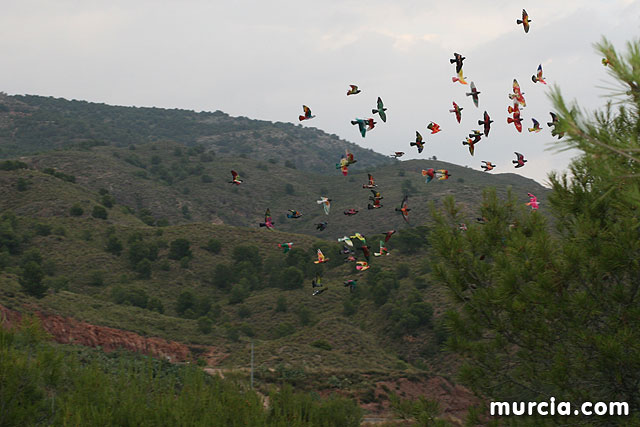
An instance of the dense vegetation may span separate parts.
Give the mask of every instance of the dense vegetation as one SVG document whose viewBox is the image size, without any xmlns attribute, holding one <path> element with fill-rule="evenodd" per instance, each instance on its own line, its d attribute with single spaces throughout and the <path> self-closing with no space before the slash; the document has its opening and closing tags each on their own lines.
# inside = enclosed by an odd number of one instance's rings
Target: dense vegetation
<svg viewBox="0 0 640 427">
<path fill-rule="evenodd" d="M 262 397 L 239 382 L 209 376 L 197 367 L 171 365 L 169 363 L 123 353 L 108 355 L 98 352 L 75 348 L 64 349 L 47 342 L 37 322 L 27 321 L 17 330 L 9 330 L 0 323 L 0 425 L 89 425 L 112 426 L 134 425 L 139 426 L 181 425 L 208 426 L 216 425 L 315 426 L 359 426 L 363 411 L 352 401 L 335 395 L 323 400 L 308 394 L 294 392 L 289 385 L 270 392 L 268 407 L 264 406 Z"/>
<path fill-rule="evenodd" d="M 609 70 L 623 89 L 616 93 L 618 104 L 585 119 L 576 107 L 568 108 L 557 88 L 553 96 L 564 138 L 559 142 L 582 152 L 570 166 L 571 175 L 551 175 L 553 190 L 549 197 L 550 211 L 555 221 L 555 230 L 551 231 L 547 219 L 538 212 L 528 210 L 511 198 L 500 200 L 491 191 L 485 194 L 481 214 L 489 220 L 462 233 L 457 225 L 464 213 L 450 200 L 445 214 L 435 214 L 438 224 L 431 239 L 438 241 L 438 261 L 434 268 L 435 277 L 449 288 L 460 307 L 448 313 L 448 324 L 452 331 L 448 343 L 450 348 L 465 356 L 466 363 L 460 370 L 461 378 L 482 395 L 501 401 L 548 401 L 550 396 L 577 406 L 584 401 L 627 401 L 632 417 L 607 418 L 607 422 L 625 425 L 637 424 L 640 407 L 640 314 L 638 303 L 640 284 L 640 165 L 638 136 L 640 129 L 640 42 L 630 43 L 628 55 L 620 56 L 606 40 L 598 45 L 599 52 L 610 61 Z"/>
</svg>

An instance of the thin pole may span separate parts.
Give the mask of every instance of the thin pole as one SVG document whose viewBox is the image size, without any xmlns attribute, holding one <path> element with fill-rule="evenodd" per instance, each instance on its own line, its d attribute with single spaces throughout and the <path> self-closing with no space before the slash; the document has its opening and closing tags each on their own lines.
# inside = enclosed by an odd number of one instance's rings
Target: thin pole
<svg viewBox="0 0 640 427">
<path fill-rule="evenodd" d="M 251 345 L 251 372 L 250 377 L 251 389 L 253 389 L 254 375 L 254 345 L 252 340 Z"/>
</svg>

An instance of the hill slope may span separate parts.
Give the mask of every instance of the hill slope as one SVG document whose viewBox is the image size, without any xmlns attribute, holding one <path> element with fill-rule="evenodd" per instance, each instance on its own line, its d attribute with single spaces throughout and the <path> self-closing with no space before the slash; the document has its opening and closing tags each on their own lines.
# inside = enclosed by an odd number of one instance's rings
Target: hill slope
<svg viewBox="0 0 640 427">
<path fill-rule="evenodd" d="M 407 226 L 395 210 L 406 193 L 410 195 L 411 225 L 419 225 L 429 221 L 428 202 L 439 203 L 445 196 L 452 195 L 467 207 L 470 219 L 475 218 L 484 187 L 493 186 L 502 197 L 510 187 L 525 204 L 528 191 L 536 194 L 544 205 L 546 189 L 533 181 L 515 174 L 491 174 L 439 161 L 396 161 L 386 166 L 366 168 L 364 172 L 350 171 L 346 178 L 336 168 L 332 175 L 320 175 L 284 166 L 281 161 L 266 162 L 236 157 L 204 157 L 195 149 L 183 150 L 179 144 L 166 142 L 140 145 L 134 150 L 115 147 L 96 147 L 80 151 L 59 151 L 22 159 L 39 170 L 52 168 L 75 176 L 78 183 L 94 191 L 104 188 L 110 191 L 118 202 L 139 212 L 146 208 L 157 219 L 173 224 L 200 222 L 255 227 L 264 220 L 264 212 L 269 207 L 278 230 L 333 238 L 356 231 L 369 234 Z M 383 197 L 383 209 L 367 210 L 371 191 L 362 187 L 367 181 L 367 172 L 372 173 Z M 428 167 L 448 169 L 453 176 L 448 180 L 425 183 L 420 171 Z M 322 195 L 332 198 L 330 216 L 326 215 L 316 202 Z M 237 170 L 244 182 L 239 186 L 229 184 L 232 169 Z M 287 219 L 285 213 L 294 208 L 304 215 L 298 219 Z M 325 232 L 316 231 L 315 224 L 325 221 L 329 224 Z M 352 207 L 360 212 L 350 218 L 342 213 Z"/>
<path fill-rule="evenodd" d="M 29 95 L 23 96 L 10 96 L 0 93 L 0 158 L 4 158 L 58 149 L 111 145 L 123 147 L 156 141 L 171 141 L 188 146 L 200 145 L 217 153 L 232 156 L 244 155 L 259 160 L 275 159 L 282 163 L 286 160 L 300 169 L 317 173 L 331 173 L 334 165 L 326 159 L 338 159 L 348 149 L 369 166 L 390 163 L 389 158 L 314 128 L 249 119 L 245 117 L 232 117 L 220 111 L 198 113 L 186 110 L 113 106 L 74 100 Z"/>
</svg>

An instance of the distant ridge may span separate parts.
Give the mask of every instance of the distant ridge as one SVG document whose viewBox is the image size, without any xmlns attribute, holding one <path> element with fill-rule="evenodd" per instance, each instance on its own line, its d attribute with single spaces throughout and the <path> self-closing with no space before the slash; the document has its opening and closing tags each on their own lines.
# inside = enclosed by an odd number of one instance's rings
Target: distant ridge
<svg viewBox="0 0 640 427">
<path fill-rule="evenodd" d="M 388 157 L 326 133 L 321 130 L 288 123 L 255 120 L 244 117 L 232 117 L 220 111 L 206 112 L 148 107 L 127 107 L 41 96 L 0 94 L 0 159 L 57 149 L 84 148 L 100 145 L 127 146 L 160 141 L 172 141 L 188 146 L 202 145 L 207 149 L 226 156 L 244 156 L 258 160 L 277 160 L 303 170 L 324 174 L 334 172 L 334 164 L 347 149 L 361 162 L 353 166 L 355 170 L 392 163 Z"/>
</svg>

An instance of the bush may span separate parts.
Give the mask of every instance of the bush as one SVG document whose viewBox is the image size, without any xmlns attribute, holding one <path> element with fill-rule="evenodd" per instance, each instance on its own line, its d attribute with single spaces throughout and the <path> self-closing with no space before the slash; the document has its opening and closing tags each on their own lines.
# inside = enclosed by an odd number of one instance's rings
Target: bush
<svg viewBox="0 0 640 427">
<path fill-rule="evenodd" d="M 244 305 L 242 305 L 238 307 L 238 316 L 241 318 L 247 318 L 251 316 L 251 311 L 248 306 Z"/>
<path fill-rule="evenodd" d="M 241 283 L 234 285 L 231 290 L 229 298 L 229 304 L 235 304 L 242 303 L 249 295 L 249 290 L 246 286 Z"/>
<path fill-rule="evenodd" d="M 211 238 L 207 243 L 204 249 L 212 253 L 217 254 L 221 251 L 221 242 L 217 239 Z"/>
<path fill-rule="evenodd" d="M 212 322 L 209 318 L 205 316 L 200 316 L 197 321 L 198 329 L 202 334 L 207 334 L 211 333 L 212 329 Z"/>
<path fill-rule="evenodd" d="M 139 279 L 149 279 L 151 278 L 152 266 L 152 262 L 147 259 L 143 259 L 137 263 L 135 269 L 135 270 L 138 274 Z"/>
<path fill-rule="evenodd" d="M 97 270 L 90 273 L 89 278 L 87 284 L 91 286 L 103 286 L 104 284 L 104 272 L 102 271 L 97 271 Z"/>
<path fill-rule="evenodd" d="M 396 276 L 399 280 L 410 276 L 410 268 L 409 264 L 405 263 L 401 263 L 396 266 Z"/>
<path fill-rule="evenodd" d="M 179 296 L 176 303 L 176 312 L 180 315 L 184 315 L 186 311 L 194 308 L 196 304 L 196 300 L 194 295 L 189 291 L 183 291 Z"/>
<path fill-rule="evenodd" d="M 296 329 L 295 326 L 294 326 L 289 323 L 280 323 L 274 328 L 274 332 L 277 338 L 281 338 L 290 335 L 294 333 Z"/>
<path fill-rule="evenodd" d="M 287 312 L 287 301 L 284 295 L 277 298 L 275 310 L 277 312 Z"/>
<path fill-rule="evenodd" d="M 47 291 L 47 285 L 43 283 L 44 273 L 40 265 L 34 261 L 28 261 L 23 268 L 22 274 L 19 279 L 19 281 L 22 287 L 23 291 L 29 295 L 39 298 L 44 297 Z"/>
<path fill-rule="evenodd" d="M 332 350 L 332 346 L 326 341 L 324 340 L 318 340 L 311 343 L 311 346 L 321 349 L 325 350 L 330 351 Z"/>
<path fill-rule="evenodd" d="M 186 256 L 181 259 L 180 260 L 180 266 L 182 269 L 186 269 L 189 268 L 189 265 L 191 258 L 187 256 Z"/>
<path fill-rule="evenodd" d="M 35 230 L 37 235 L 42 236 L 49 236 L 51 233 L 52 229 L 51 225 L 47 224 L 39 223 L 35 225 Z"/>
<path fill-rule="evenodd" d="M 102 196 L 101 200 L 101 204 L 105 206 L 107 208 L 112 208 L 115 203 L 115 199 L 112 195 L 106 194 Z"/>
<path fill-rule="evenodd" d="M 312 321 L 312 312 L 307 308 L 303 306 L 298 309 L 297 313 L 301 324 L 305 326 L 309 325 Z"/>
<path fill-rule="evenodd" d="M 357 311 L 357 307 L 352 300 L 348 299 L 343 302 L 343 314 L 346 316 L 350 316 L 354 315 Z"/>
<path fill-rule="evenodd" d="M 234 281 L 234 271 L 232 267 L 228 265 L 224 264 L 217 264 L 214 270 L 212 282 L 216 288 L 224 290 L 229 289 Z"/>
<path fill-rule="evenodd" d="M 302 271 L 295 267 L 291 266 L 284 270 L 281 276 L 281 287 L 284 289 L 289 290 L 302 288 L 303 282 L 304 277 Z"/>
<path fill-rule="evenodd" d="M 28 190 L 29 185 L 29 181 L 21 177 L 17 179 L 16 186 L 17 191 L 22 192 Z"/>
<path fill-rule="evenodd" d="M 84 212 L 83 208 L 78 204 L 74 204 L 70 209 L 70 211 L 69 212 L 71 216 L 82 216 Z"/>
<path fill-rule="evenodd" d="M 92 213 L 92 217 L 100 219 L 106 220 L 108 216 L 107 210 L 102 206 L 96 205 L 93 209 Z"/>
<path fill-rule="evenodd" d="M 114 235 L 110 235 L 112 236 L 109 236 L 105 250 L 109 253 L 118 256 L 120 255 L 123 249 L 123 245 L 121 241 Z"/>
<path fill-rule="evenodd" d="M 293 195 L 295 194 L 295 190 L 292 184 L 291 183 L 287 183 L 285 186 L 285 193 L 288 195 Z"/>
</svg>

